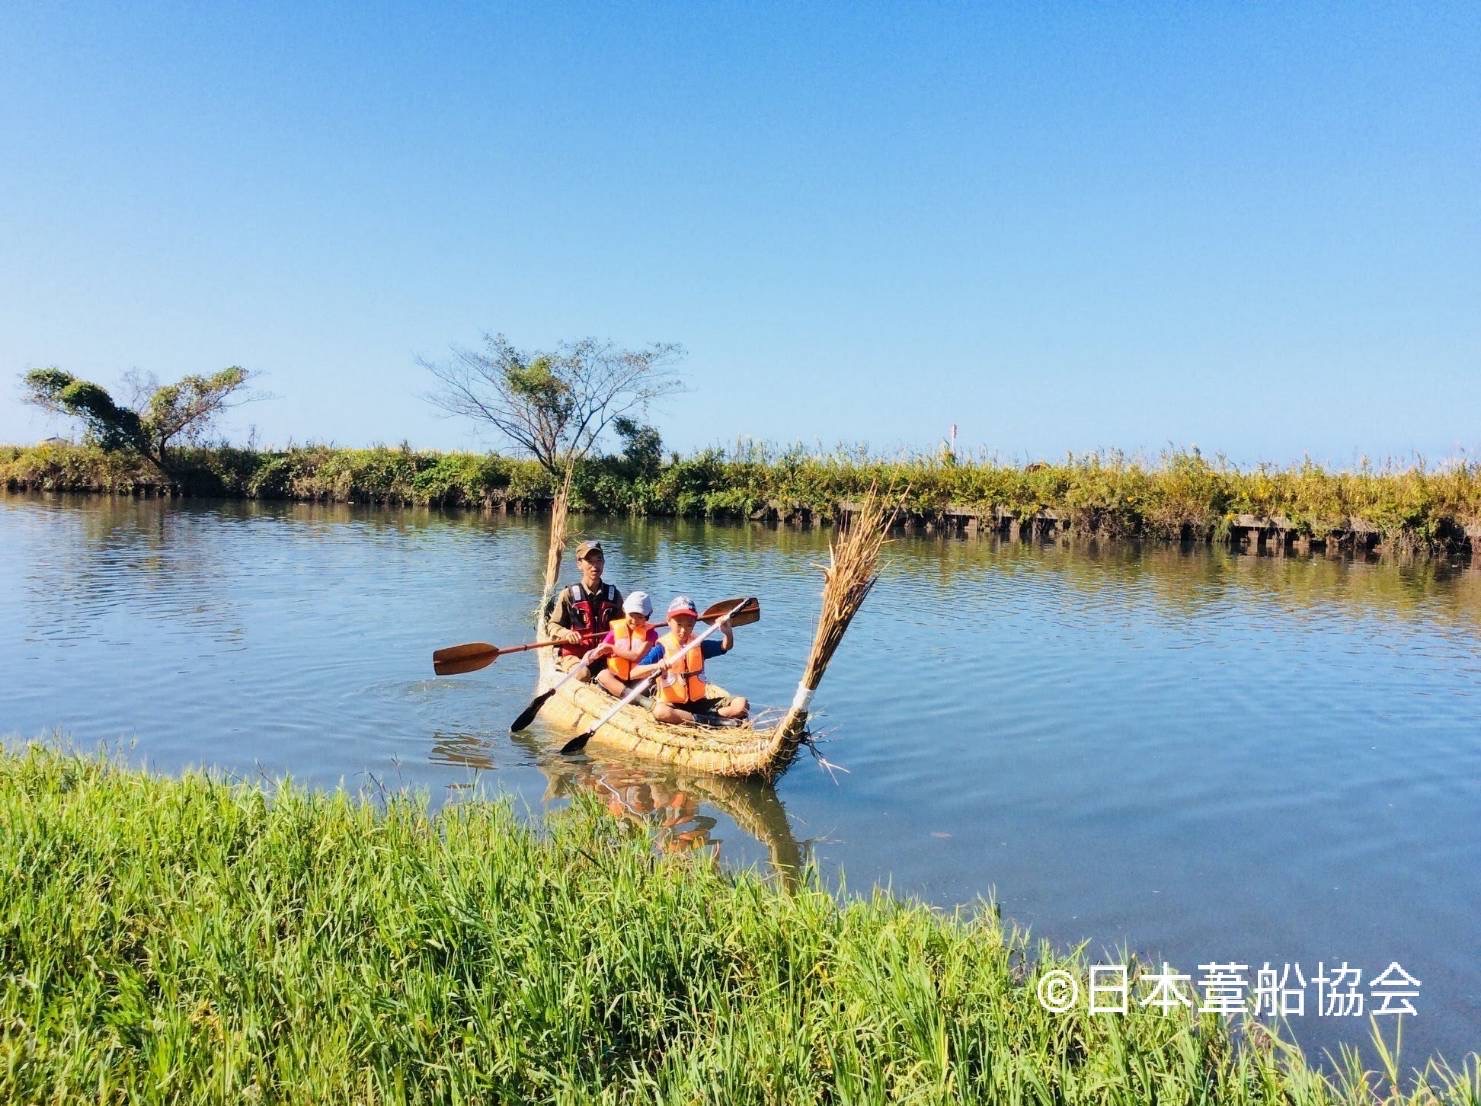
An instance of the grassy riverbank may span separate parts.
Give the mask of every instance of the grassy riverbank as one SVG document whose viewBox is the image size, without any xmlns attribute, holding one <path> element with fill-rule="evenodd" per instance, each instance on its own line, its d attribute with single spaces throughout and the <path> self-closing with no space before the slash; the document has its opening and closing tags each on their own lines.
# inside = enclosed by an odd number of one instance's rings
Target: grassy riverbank
<svg viewBox="0 0 1481 1106">
<path fill-rule="evenodd" d="M 755 448 L 731 452 L 712 450 L 658 464 L 607 457 L 582 466 L 573 492 L 576 508 L 639 515 L 731 518 L 802 513 L 825 521 L 872 484 L 908 489 L 906 513 L 923 521 L 966 510 L 989 516 L 996 510 L 1026 520 L 1045 510 L 1065 518 L 1072 533 L 1218 541 L 1243 514 L 1280 520 L 1283 528 L 1317 537 L 1363 528 L 1384 535 L 1385 544 L 1408 549 L 1457 549 L 1466 546 L 1466 527 L 1481 527 L 1481 464 L 1338 472 L 1316 466 L 1239 468 L 1190 453 L 1168 453 L 1153 462 L 1101 455 L 1023 466 L 924 458 L 888 460 L 841 452 L 829 455 Z M 0 447 L 0 482 L 12 489 L 184 494 L 250 498 L 529 508 L 550 502 L 554 481 L 532 462 L 485 454 L 419 452 L 404 448 L 340 449 L 317 445 L 272 452 L 225 447 L 179 451 L 175 478 L 168 482 L 146 462 L 84 445 L 50 443 L 32 447 Z"/>
<path fill-rule="evenodd" d="M 1392 1091 L 1393 1074 L 1368 1077 L 1353 1069 L 1331 1083 L 1261 1035 L 1236 1040 L 1218 1019 L 1137 1011 L 1127 1016 L 1049 1015 L 1033 996 L 1036 978 L 1056 966 L 1084 975 L 1084 962 L 1032 947 L 987 915 L 967 921 L 883 898 L 842 906 L 820 889 L 787 894 L 749 874 L 731 876 L 701 859 L 656 860 L 644 839 L 592 808 L 553 818 L 542 832 L 523 826 L 504 804 L 469 803 L 430 819 L 418 803 L 394 799 L 384 811 L 344 797 L 232 786 L 204 778 L 162 779 L 35 746 L 0 758 L 0 1101 L 669 1101 L 680 1102 L 977 1101 L 1047 1103 L 1368 1103 Z M 1481 1101 L 1481 1076 L 1473 1067 L 1461 1076 L 1428 1070 L 1403 1102 Z"/>
</svg>

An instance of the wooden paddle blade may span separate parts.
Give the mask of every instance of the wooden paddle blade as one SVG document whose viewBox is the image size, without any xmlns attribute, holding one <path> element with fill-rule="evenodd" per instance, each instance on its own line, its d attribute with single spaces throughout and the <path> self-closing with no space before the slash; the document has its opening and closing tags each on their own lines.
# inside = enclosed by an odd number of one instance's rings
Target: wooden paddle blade
<svg viewBox="0 0 1481 1106">
<path fill-rule="evenodd" d="M 740 626 L 753 624 L 760 621 L 761 615 L 759 600 L 754 597 L 750 597 L 745 602 L 731 617 L 729 624 L 733 626 Z"/>
<path fill-rule="evenodd" d="M 576 736 L 563 745 L 559 751 L 561 755 L 572 755 L 581 751 L 585 746 L 593 734 L 595 730 L 588 730 Z"/>
<path fill-rule="evenodd" d="M 522 713 L 515 719 L 510 728 L 511 733 L 522 731 L 530 725 L 540 710 L 553 694 L 554 689 L 552 688 L 535 696 Z"/>
<path fill-rule="evenodd" d="M 466 657 L 440 661 L 434 661 L 434 673 L 439 676 L 448 676 L 468 673 L 479 670 L 492 664 L 497 656 L 497 652 L 487 652 Z"/>
<path fill-rule="evenodd" d="M 483 642 L 472 642 L 438 649 L 433 653 L 434 665 L 448 662 L 464 660 L 487 655 L 487 663 L 491 663 L 501 653 L 497 646 Z"/>
<path fill-rule="evenodd" d="M 752 624 L 760 620 L 761 615 L 759 601 L 756 597 L 748 597 L 743 599 L 739 598 L 728 599 L 712 605 L 700 616 L 700 621 L 713 622 L 724 615 L 727 611 L 736 608 L 735 612 L 728 622 L 732 627 Z"/>
</svg>

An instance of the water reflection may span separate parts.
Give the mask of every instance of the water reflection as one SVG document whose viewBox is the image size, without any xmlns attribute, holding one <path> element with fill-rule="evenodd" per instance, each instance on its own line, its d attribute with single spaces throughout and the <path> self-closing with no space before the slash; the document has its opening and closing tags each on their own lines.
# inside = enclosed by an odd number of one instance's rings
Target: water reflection
<svg viewBox="0 0 1481 1106">
<path fill-rule="evenodd" d="M 70 643 L 94 634 L 120 643 L 118 617 L 158 623 L 187 624 L 225 644 L 239 643 L 242 629 L 222 584 L 232 570 L 222 561 L 220 545 L 201 538 L 189 514 L 165 510 L 139 511 L 133 501 L 106 499 L 95 509 L 84 511 L 57 509 L 40 525 L 64 531 L 64 540 L 45 543 L 42 556 L 30 557 L 20 564 L 20 597 L 27 605 L 26 629 L 37 636 Z M 78 547 L 88 550 L 88 556 L 76 556 Z"/>
<path fill-rule="evenodd" d="M 270 555 L 257 567 L 235 561 L 235 536 L 253 544 L 258 558 L 272 542 L 276 522 L 295 523 L 294 543 L 404 545 L 411 549 L 484 538 L 493 530 L 521 537 L 519 552 L 541 552 L 545 519 L 426 507 L 376 508 L 339 503 L 203 502 L 114 497 L 3 493 L 8 526 L 45 525 L 56 553 L 87 549 L 88 555 L 32 558 L 25 563 L 27 591 L 37 604 L 65 598 L 57 612 L 67 617 L 92 617 L 115 600 L 158 597 L 159 602 L 140 602 L 136 613 L 145 618 L 196 617 L 203 627 L 230 608 L 229 582 L 245 567 L 288 568 Z M 967 586 L 991 576 L 1046 578 L 1090 596 L 1139 594 L 1171 612 L 1192 616 L 1244 596 L 1272 603 L 1291 614 L 1340 608 L 1385 616 L 1455 619 L 1481 629 L 1481 570 L 1439 559 L 1398 562 L 1346 556 L 1249 556 L 1218 547 L 1085 541 L 1074 543 L 1007 542 L 996 537 L 900 536 L 888 546 L 887 573 L 944 589 Z M 611 566 L 623 584 L 640 571 L 696 579 L 760 572 L 776 565 L 807 568 L 826 556 L 828 530 L 686 520 L 617 519 L 577 513 L 571 523 L 572 536 L 597 535 L 618 551 Z M 531 594 L 538 594 L 542 565 L 539 556 L 518 558 Z"/>
<path fill-rule="evenodd" d="M 772 785 L 760 782 L 727 780 L 678 772 L 665 766 L 626 762 L 603 756 L 563 757 L 525 731 L 509 738 L 539 769 L 548 783 L 543 797 L 546 803 L 584 793 L 594 794 L 608 812 L 651 833 L 656 849 L 669 854 L 708 849 L 718 852 L 724 842 L 716 835 L 719 823 L 709 810 L 720 812 L 767 849 L 771 871 L 787 886 L 794 885 L 805 863 L 805 847 L 793 834 L 785 810 Z M 472 733 L 439 733 L 429 756 L 433 762 L 481 771 L 494 771 L 496 744 Z"/>
<path fill-rule="evenodd" d="M 1395 563 L 1372 558 L 1309 556 L 1250 556 L 1219 547 L 1100 542 L 1062 543 L 1008 542 L 991 536 L 980 539 L 909 537 L 890 544 L 890 572 L 942 588 L 969 586 L 991 575 L 1050 580 L 1090 597 L 1147 598 L 1169 613 L 1196 616 L 1213 608 L 1248 599 L 1276 605 L 1291 615 L 1345 608 L 1349 612 L 1414 619 L 1439 617 L 1464 622 L 1471 630 L 1481 629 L 1481 569 L 1443 560 Z"/>
</svg>

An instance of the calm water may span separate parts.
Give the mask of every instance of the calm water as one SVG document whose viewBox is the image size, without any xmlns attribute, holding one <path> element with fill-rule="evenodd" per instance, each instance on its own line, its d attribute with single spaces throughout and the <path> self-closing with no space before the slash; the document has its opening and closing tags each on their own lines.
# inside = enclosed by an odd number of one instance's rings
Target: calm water
<svg viewBox="0 0 1481 1106">
<path fill-rule="evenodd" d="M 132 756 L 164 771 L 205 763 L 248 778 L 288 775 L 321 787 L 417 786 L 440 802 L 478 786 L 515 793 L 532 809 L 581 789 L 597 791 L 614 813 L 654 824 L 669 849 L 711 844 L 736 863 L 788 863 L 809 855 L 857 891 L 877 882 L 947 907 L 994 894 L 1006 916 L 1061 944 L 1091 940 L 1093 952 L 1125 946 L 1192 971 L 1208 961 L 1361 967 L 1365 981 L 1396 960 L 1423 984 L 1403 1037 L 1408 1061 L 1437 1051 L 1455 1059 L 1481 1045 L 1481 571 L 1124 548 L 1093 551 L 903 537 L 817 695 L 831 774 L 805 755 L 775 789 L 680 780 L 655 769 L 549 755 L 559 735 L 536 728 L 517 741 L 506 730 L 530 696 L 535 666 L 527 653 L 458 679 L 431 678 L 430 650 L 464 640 L 527 642 L 543 566 L 544 523 L 460 514 L 287 505 L 197 504 L 0 497 L 0 732 L 27 738 L 62 730 L 75 742 L 134 741 Z M 700 602 L 754 592 L 765 610 L 714 674 L 761 705 L 788 702 L 810 642 L 826 536 L 746 526 L 575 520 L 575 534 L 603 538 L 611 580 L 666 598 L 682 590 Z M 1369 1037 L 1367 1019 L 1317 1017 L 1314 983 L 1295 1031 L 1310 1052 Z"/>
</svg>

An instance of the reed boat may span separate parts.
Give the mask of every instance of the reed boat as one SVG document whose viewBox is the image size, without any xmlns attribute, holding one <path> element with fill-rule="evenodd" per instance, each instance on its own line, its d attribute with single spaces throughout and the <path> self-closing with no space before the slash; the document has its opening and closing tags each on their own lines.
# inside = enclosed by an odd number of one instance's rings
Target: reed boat
<svg viewBox="0 0 1481 1106">
<path fill-rule="evenodd" d="M 774 725 L 715 728 L 658 723 L 641 700 L 620 709 L 592 733 L 588 746 L 626 756 L 660 762 L 685 772 L 732 778 L 776 779 L 791 765 L 807 736 L 807 723 L 813 694 L 845 630 L 875 582 L 878 555 L 896 511 L 872 492 L 830 546 L 830 564 L 825 566 L 822 609 L 810 653 L 792 703 Z M 541 719 L 575 733 L 587 730 L 608 715 L 618 702 L 597 685 L 572 679 L 562 683 L 554 649 L 540 649 L 537 693 L 552 692 L 541 711 Z M 555 594 L 565 539 L 567 490 L 563 489 L 553 505 L 544 598 L 536 614 L 536 637 L 543 636 L 543 619 L 549 598 Z"/>
</svg>

